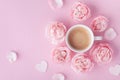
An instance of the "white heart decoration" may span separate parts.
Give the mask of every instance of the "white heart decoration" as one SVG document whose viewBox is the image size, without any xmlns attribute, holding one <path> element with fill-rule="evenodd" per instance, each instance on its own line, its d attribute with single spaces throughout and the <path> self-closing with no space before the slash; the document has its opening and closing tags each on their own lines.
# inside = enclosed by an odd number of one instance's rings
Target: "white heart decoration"
<svg viewBox="0 0 120 80">
<path fill-rule="evenodd" d="M 118 76 L 120 75 L 120 65 L 118 64 L 109 68 L 109 72 L 113 75 Z"/>
<path fill-rule="evenodd" d="M 37 63 L 35 67 L 38 71 L 42 72 L 46 72 L 47 70 L 48 65 L 46 61 L 41 61 L 38 65 Z"/>
<path fill-rule="evenodd" d="M 109 29 L 105 31 L 104 37 L 106 40 L 110 40 L 110 41 L 114 39 L 116 39 L 114 38 L 118 35 L 117 34 L 113 28 L 109 28 Z"/>
</svg>

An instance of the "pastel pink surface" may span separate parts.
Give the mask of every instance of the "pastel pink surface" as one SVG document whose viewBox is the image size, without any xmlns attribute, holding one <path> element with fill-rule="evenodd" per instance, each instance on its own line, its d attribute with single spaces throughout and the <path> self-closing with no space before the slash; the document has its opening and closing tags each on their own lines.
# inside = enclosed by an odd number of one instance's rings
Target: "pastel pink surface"
<svg viewBox="0 0 120 80">
<path fill-rule="evenodd" d="M 79 23 L 73 21 L 70 15 L 70 12 L 72 4 L 78 0 L 64 0 L 64 6 L 60 9 L 55 10 L 55 11 L 51 10 L 48 4 L 48 0 L 0 0 L 0 80 L 52 80 L 52 75 L 59 72 L 64 73 L 67 78 L 67 80 L 119 80 L 120 76 L 117 77 L 110 74 L 108 68 L 113 65 L 117 63 L 119 63 L 120 65 L 120 50 L 119 52 L 120 45 L 119 40 L 120 42 L 120 9 L 120 4 L 119 6 L 120 0 L 81 0 L 85 3 L 89 6 L 90 6 L 92 17 L 85 22 L 81 22 L 87 25 L 89 25 L 93 18 L 99 15 L 103 15 L 107 17 L 110 20 L 109 27 L 113 27 L 117 32 L 118 36 L 111 43 L 113 47 L 115 52 L 114 53 L 113 59 L 111 63 L 106 65 L 100 65 L 102 66 L 97 65 L 92 72 L 89 72 L 81 74 L 76 74 L 70 67 L 70 63 L 61 65 L 62 64 L 56 64 L 52 61 L 50 52 L 53 47 L 48 41 L 45 37 L 45 29 L 46 25 L 48 22 L 58 20 L 62 22 L 67 26 L 69 27 L 73 25 Z M 48 61 L 48 69 L 46 73 L 41 73 L 35 69 L 35 65 L 39 63 L 40 63 L 41 60 L 45 60 Z M 14 50 L 18 52 L 18 59 L 15 63 L 11 64 L 9 62 L 6 58 L 6 55 L 12 50 Z"/>
</svg>

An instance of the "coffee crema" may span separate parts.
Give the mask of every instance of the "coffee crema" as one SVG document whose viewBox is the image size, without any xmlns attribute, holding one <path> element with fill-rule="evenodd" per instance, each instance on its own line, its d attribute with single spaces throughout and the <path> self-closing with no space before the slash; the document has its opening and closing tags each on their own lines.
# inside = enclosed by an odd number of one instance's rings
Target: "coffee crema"
<svg viewBox="0 0 120 80">
<path fill-rule="evenodd" d="M 72 30 L 70 32 L 68 36 L 68 41 L 71 47 L 77 50 L 84 50 L 85 49 L 90 45 L 91 41 L 91 37 L 88 31 L 89 30 L 84 29 L 86 28 L 81 27 L 77 27 Z"/>
</svg>

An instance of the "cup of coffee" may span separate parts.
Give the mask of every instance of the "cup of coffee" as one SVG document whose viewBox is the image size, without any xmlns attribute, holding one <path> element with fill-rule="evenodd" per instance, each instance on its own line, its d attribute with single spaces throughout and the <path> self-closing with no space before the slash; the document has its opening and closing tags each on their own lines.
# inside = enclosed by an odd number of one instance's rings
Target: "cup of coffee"
<svg viewBox="0 0 120 80">
<path fill-rule="evenodd" d="M 102 40 L 102 37 L 100 36 L 94 36 L 93 32 L 92 31 L 88 26 L 80 24 L 79 24 L 72 26 L 67 32 L 65 42 L 66 40 L 66 44 L 72 51 L 76 52 L 81 53 L 88 51 L 92 46 L 95 40 Z"/>
</svg>

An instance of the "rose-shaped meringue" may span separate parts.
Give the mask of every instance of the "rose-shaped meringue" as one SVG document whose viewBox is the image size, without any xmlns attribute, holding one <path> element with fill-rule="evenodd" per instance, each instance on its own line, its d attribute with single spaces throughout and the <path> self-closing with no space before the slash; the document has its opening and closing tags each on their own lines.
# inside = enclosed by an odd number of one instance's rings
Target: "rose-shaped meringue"
<svg viewBox="0 0 120 80">
<path fill-rule="evenodd" d="M 83 21 L 87 19 L 91 16 L 91 14 L 90 10 L 88 6 L 84 4 L 79 1 L 78 1 L 74 3 L 72 9 L 71 14 L 72 18 L 78 21 Z"/>
<path fill-rule="evenodd" d="M 63 23 L 59 22 L 54 22 L 50 24 L 49 24 L 47 28 L 46 32 L 48 39 L 53 43 L 51 44 L 56 44 L 60 43 L 64 41 L 66 31 L 66 27 Z"/>
<path fill-rule="evenodd" d="M 107 28 L 108 24 L 108 19 L 106 17 L 102 16 L 97 16 L 99 17 L 94 18 L 92 22 L 91 23 L 91 27 L 94 32 L 101 32 L 105 30 Z"/>
<path fill-rule="evenodd" d="M 95 62 L 100 63 L 109 63 L 112 59 L 112 57 L 113 51 L 108 43 L 101 43 L 97 44 L 91 49 L 90 54 L 94 60 Z"/>
<path fill-rule="evenodd" d="M 52 54 L 53 59 L 56 63 L 60 63 L 69 62 L 71 59 L 71 51 L 66 47 L 59 47 L 55 48 L 52 52 L 53 56 Z"/>
<path fill-rule="evenodd" d="M 84 54 L 76 54 L 72 59 L 71 68 L 76 72 L 85 72 L 89 71 L 93 68 L 94 64 L 93 65 L 92 61 L 88 55 Z"/>
</svg>

